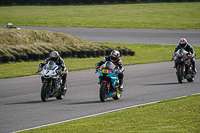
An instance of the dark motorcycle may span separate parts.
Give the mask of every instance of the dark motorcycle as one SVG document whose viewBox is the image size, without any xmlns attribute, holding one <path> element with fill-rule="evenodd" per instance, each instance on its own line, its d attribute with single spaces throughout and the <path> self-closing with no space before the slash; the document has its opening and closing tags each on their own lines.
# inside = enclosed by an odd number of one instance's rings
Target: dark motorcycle
<svg viewBox="0 0 200 133">
<path fill-rule="evenodd" d="M 192 68 L 193 67 L 190 59 L 191 57 L 191 53 L 189 53 L 182 48 L 178 50 L 173 57 L 174 63 L 175 63 L 175 67 L 177 71 L 176 73 L 177 77 L 179 83 L 182 83 L 182 80 L 187 79 L 188 82 L 193 82 L 195 78 L 195 74 Z"/>
<path fill-rule="evenodd" d="M 56 99 L 63 99 L 66 93 L 66 90 L 62 91 L 61 92 L 62 78 L 61 74 L 62 75 L 60 67 L 58 65 L 57 66 L 55 62 L 50 60 L 44 67 L 44 68 L 41 72 L 42 77 L 40 78 L 42 78 L 42 82 L 43 84 L 41 90 L 41 100 L 44 102 L 46 102 L 48 98 L 56 97 Z"/>
</svg>

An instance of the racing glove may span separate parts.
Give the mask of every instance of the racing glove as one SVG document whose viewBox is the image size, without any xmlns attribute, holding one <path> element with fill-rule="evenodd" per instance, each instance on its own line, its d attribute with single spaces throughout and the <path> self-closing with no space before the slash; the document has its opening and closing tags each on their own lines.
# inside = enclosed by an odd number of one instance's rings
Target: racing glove
<svg viewBox="0 0 200 133">
<path fill-rule="evenodd" d="M 99 64 L 97 62 L 95 65 L 96 70 L 95 71 L 96 74 L 99 68 Z"/>
<path fill-rule="evenodd" d="M 42 68 L 40 66 L 38 69 L 38 72 L 41 72 L 42 70 Z"/>
</svg>

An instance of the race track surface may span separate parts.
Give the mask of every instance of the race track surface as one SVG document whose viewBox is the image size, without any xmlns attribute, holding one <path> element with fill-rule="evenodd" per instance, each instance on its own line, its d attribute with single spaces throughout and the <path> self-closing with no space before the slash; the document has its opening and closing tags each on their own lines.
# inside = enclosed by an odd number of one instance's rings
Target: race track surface
<svg viewBox="0 0 200 133">
<path fill-rule="evenodd" d="M 113 28 L 76 28 L 56 27 L 27 27 L 23 26 L 25 27 L 18 27 L 22 29 L 27 29 L 46 30 L 51 31 L 60 32 L 72 35 L 76 37 L 81 38 L 88 41 L 95 42 L 114 42 L 129 43 L 150 44 L 164 44 L 177 45 L 180 38 L 186 38 L 191 45 L 194 46 L 200 46 L 200 30 L 176 30 L 156 29 L 133 29 Z M 5 28 L 5 26 L 0 26 L 0 28 Z"/>
<path fill-rule="evenodd" d="M 47 102 L 42 102 L 40 98 L 40 93 L 41 85 L 40 76 L 34 76 L 9 79 L 1 79 L 0 82 L 1 87 L 0 100 L 0 110 L 1 116 L 0 123 L 0 132 L 3 133 L 11 132 L 53 123 L 86 116 L 108 111 L 121 108 L 157 101 L 167 99 L 179 97 L 192 94 L 200 93 L 200 72 L 196 76 L 195 82 L 189 84 L 185 79 L 183 84 L 179 84 L 176 77 L 175 70 L 173 67 L 173 62 L 164 62 L 162 63 L 157 63 L 125 66 L 124 91 L 122 97 L 118 100 L 108 99 L 108 101 L 104 103 L 100 102 L 99 95 L 98 75 L 94 73 L 94 69 L 91 70 L 75 71 L 68 73 L 68 92 L 65 98 L 62 100 L 51 99 Z M 200 59 L 195 62 L 199 71 L 200 69 Z"/>
</svg>

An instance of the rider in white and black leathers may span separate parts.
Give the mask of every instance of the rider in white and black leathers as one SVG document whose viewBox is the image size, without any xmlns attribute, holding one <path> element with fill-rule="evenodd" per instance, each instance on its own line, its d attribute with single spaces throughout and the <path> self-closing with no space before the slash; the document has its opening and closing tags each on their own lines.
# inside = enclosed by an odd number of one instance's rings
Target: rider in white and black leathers
<svg viewBox="0 0 200 133">
<path fill-rule="evenodd" d="M 61 66 L 63 84 L 62 85 L 62 89 L 61 87 L 62 91 L 66 89 L 66 80 L 68 72 L 67 67 L 66 67 L 64 62 L 63 59 L 62 59 L 57 51 L 54 51 L 50 53 L 50 57 L 49 57 L 43 62 L 39 64 L 38 72 L 42 71 L 43 66 L 44 66 L 51 60 L 55 62 L 58 66 Z"/>
<path fill-rule="evenodd" d="M 175 53 L 176 52 L 181 48 L 185 49 L 187 52 L 192 52 L 190 53 L 192 54 L 190 58 L 193 68 L 193 70 L 196 74 L 197 72 L 197 71 L 195 67 L 195 58 L 194 58 L 196 55 L 193 48 L 187 41 L 185 38 L 181 38 L 179 41 L 179 45 L 175 48 L 174 55 Z"/>
<path fill-rule="evenodd" d="M 120 57 L 120 52 L 116 50 L 113 50 L 110 55 L 103 58 L 100 62 L 95 64 L 96 69 L 97 69 L 103 64 L 107 61 L 111 61 L 114 65 L 118 66 L 118 76 L 119 80 L 120 90 L 123 91 L 123 81 L 124 73 L 123 75 L 124 68 L 122 64 L 122 60 L 118 57 Z"/>
</svg>

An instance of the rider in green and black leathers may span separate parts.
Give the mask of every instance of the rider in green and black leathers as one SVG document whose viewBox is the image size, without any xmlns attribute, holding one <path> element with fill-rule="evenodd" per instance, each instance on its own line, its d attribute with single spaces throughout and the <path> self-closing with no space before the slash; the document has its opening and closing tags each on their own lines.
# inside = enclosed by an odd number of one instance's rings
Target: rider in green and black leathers
<svg viewBox="0 0 200 133">
<path fill-rule="evenodd" d="M 120 55 L 119 51 L 115 50 L 113 50 L 110 55 L 103 58 L 100 62 L 95 64 L 96 69 L 97 69 L 103 64 L 107 61 L 111 61 L 114 65 L 118 66 L 118 71 L 119 69 L 118 74 L 119 82 L 120 90 L 123 91 L 123 81 L 124 73 L 123 75 L 124 68 L 122 64 L 122 60 L 118 57 L 120 57 Z"/>
<path fill-rule="evenodd" d="M 189 44 L 185 38 L 181 38 L 179 41 L 179 45 L 175 48 L 174 55 L 176 51 L 177 52 L 180 48 L 182 48 L 186 50 L 184 51 L 191 52 L 191 54 L 192 54 L 190 59 L 192 64 L 193 68 L 192 68 L 195 73 L 197 73 L 197 69 L 195 67 L 195 58 L 193 58 L 197 55 L 196 54 L 194 51 L 193 47 Z"/>
</svg>

